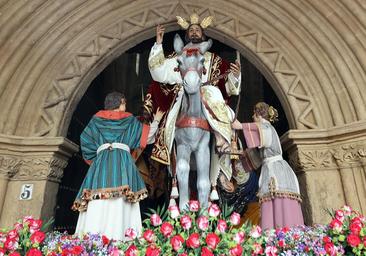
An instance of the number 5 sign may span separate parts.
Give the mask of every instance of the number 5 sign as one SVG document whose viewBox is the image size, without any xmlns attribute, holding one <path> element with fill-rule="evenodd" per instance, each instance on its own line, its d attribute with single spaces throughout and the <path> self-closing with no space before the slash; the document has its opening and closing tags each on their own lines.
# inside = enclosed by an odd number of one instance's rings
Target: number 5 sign
<svg viewBox="0 0 366 256">
<path fill-rule="evenodd" d="M 23 200 L 28 200 L 32 199 L 33 185 L 34 184 L 23 184 L 21 188 L 20 194 L 20 198 L 18 199 Z"/>
</svg>

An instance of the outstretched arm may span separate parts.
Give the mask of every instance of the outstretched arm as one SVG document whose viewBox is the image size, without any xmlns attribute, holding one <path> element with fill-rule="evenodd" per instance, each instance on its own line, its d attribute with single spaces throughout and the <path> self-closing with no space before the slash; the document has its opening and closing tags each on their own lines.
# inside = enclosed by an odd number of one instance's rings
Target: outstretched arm
<svg viewBox="0 0 366 256">
<path fill-rule="evenodd" d="M 151 75 L 154 80 L 161 83 L 165 83 L 172 84 L 181 83 L 182 81 L 180 73 L 174 70 L 179 66 L 175 58 L 171 58 L 167 59 L 165 57 L 162 45 L 165 28 L 161 25 L 158 25 L 156 29 L 156 42 L 152 48 L 149 55 L 148 64 Z"/>
</svg>

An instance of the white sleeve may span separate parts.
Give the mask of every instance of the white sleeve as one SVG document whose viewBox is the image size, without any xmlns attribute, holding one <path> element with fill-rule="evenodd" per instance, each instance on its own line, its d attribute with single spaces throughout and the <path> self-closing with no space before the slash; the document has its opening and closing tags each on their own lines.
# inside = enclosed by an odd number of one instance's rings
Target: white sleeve
<svg viewBox="0 0 366 256">
<path fill-rule="evenodd" d="M 225 85 L 226 91 L 229 96 L 234 95 L 239 95 L 239 94 L 241 90 L 241 72 L 238 79 L 231 73 L 230 74 L 229 72 L 227 81 Z"/>
<path fill-rule="evenodd" d="M 151 144 L 155 142 L 155 135 L 158 129 L 159 123 L 159 121 L 155 120 L 150 124 L 150 127 L 148 135 L 147 144 Z"/>
<path fill-rule="evenodd" d="M 162 44 L 155 43 L 150 52 L 148 63 L 149 69 L 152 77 L 156 82 L 171 84 L 182 83 L 182 81 L 180 73 L 174 70 L 179 66 L 175 58 L 165 58 L 162 46 Z"/>
<path fill-rule="evenodd" d="M 262 146 L 260 147 L 270 147 L 272 144 L 272 130 L 268 124 L 262 123 L 261 124 L 260 128 L 261 126 L 262 140 Z"/>
</svg>

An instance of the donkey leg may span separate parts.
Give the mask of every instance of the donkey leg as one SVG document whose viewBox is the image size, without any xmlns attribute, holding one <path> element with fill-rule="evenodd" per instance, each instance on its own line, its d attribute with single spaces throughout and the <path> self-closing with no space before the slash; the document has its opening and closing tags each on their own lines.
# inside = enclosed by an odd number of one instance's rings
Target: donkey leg
<svg viewBox="0 0 366 256">
<path fill-rule="evenodd" d="M 210 185 L 210 176 L 209 172 L 210 166 L 210 158 L 209 137 L 210 137 L 209 133 L 204 136 L 204 137 L 201 142 L 198 149 L 195 153 L 195 156 L 197 160 L 197 187 L 199 200 L 201 207 L 206 208 L 208 207 L 208 200 L 211 186 Z"/>
<path fill-rule="evenodd" d="M 189 147 L 185 145 L 178 145 L 177 148 L 177 161 L 176 170 L 179 188 L 179 206 L 181 210 L 186 209 L 189 199 L 189 176 L 190 166 L 189 164 L 191 151 Z"/>
</svg>

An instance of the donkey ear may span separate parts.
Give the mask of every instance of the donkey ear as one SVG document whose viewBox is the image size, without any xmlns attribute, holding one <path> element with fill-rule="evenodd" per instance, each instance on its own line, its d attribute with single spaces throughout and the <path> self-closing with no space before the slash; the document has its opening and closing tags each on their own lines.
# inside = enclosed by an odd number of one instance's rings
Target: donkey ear
<svg viewBox="0 0 366 256">
<path fill-rule="evenodd" d="M 182 48 L 183 50 L 184 45 L 183 41 L 179 35 L 180 34 L 176 34 L 174 38 L 174 49 L 175 51 L 179 56 L 182 52 Z"/>
<path fill-rule="evenodd" d="M 201 54 L 203 54 L 210 49 L 213 43 L 211 39 L 207 40 L 209 41 L 205 41 L 201 43 L 200 44 L 199 49 Z"/>
</svg>

